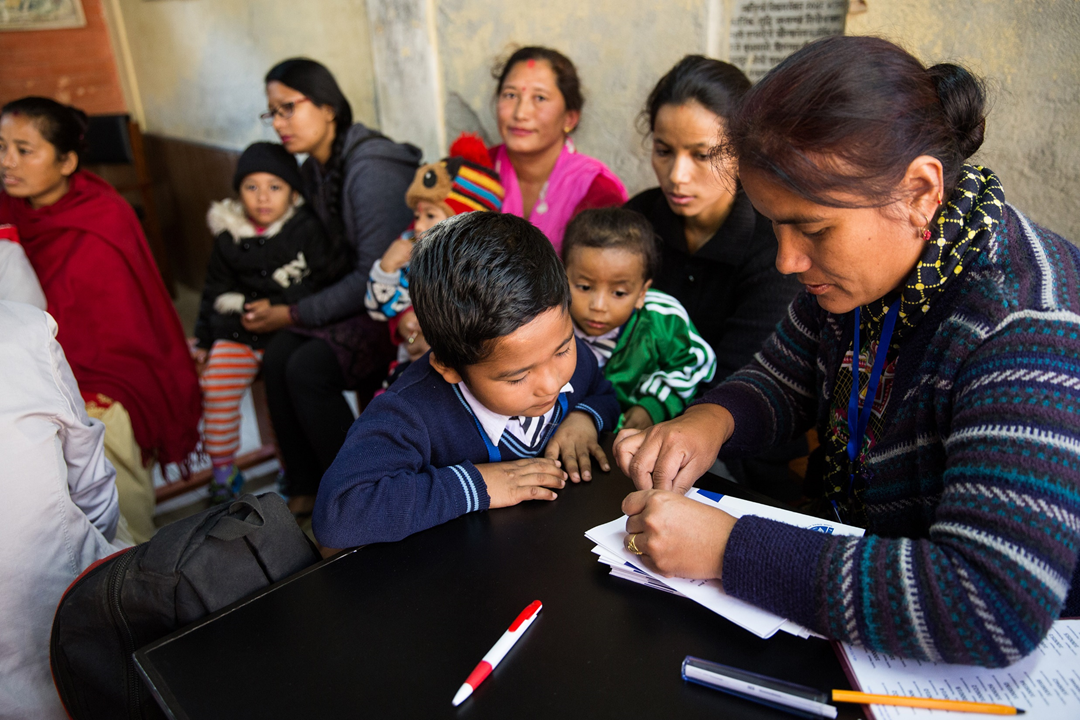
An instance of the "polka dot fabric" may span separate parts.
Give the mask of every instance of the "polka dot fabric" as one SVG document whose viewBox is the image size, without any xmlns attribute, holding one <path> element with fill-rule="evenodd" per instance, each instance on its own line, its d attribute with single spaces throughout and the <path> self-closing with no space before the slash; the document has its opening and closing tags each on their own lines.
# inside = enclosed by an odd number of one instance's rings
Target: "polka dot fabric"
<svg viewBox="0 0 1080 720">
<path fill-rule="evenodd" d="M 896 346 L 904 331 L 914 328 L 927 311 L 934 295 L 942 288 L 949 278 L 961 273 L 981 244 L 975 241 L 984 233 L 992 232 L 994 225 L 1002 220 L 1005 202 L 1004 191 L 998 178 L 989 170 L 980 166 L 964 165 L 956 189 L 931 223 L 931 237 L 919 262 L 901 291 L 901 307 L 892 345 Z M 864 313 L 871 321 L 871 325 L 879 328 L 888 309 L 887 297 L 867 305 Z"/>
</svg>

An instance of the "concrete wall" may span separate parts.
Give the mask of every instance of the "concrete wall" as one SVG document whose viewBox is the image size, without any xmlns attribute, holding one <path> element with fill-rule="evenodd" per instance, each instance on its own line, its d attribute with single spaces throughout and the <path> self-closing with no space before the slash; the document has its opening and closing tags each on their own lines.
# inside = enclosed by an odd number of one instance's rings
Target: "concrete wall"
<svg viewBox="0 0 1080 720">
<path fill-rule="evenodd" d="M 656 184 L 636 121 L 647 95 L 660 76 L 685 54 L 706 52 L 708 19 L 712 13 L 708 0 L 588 0 L 553 0 L 531 3 L 507 3 L 494 0 L 438 0 L 437 30 L 446 97 L 447 138 L 451 141 L 463 130 L 483 129 L 487 138 L 498 142 L 492 99 L 496 84 L 490 73 L 497 53 L 506 56 L 511 45 L 541 44 L 556 48 L 572 59 L 579 70 L 586 100 L 581 124 L 574 136 L 580 151 L 605 161 L 623 180 L 631 194 Z"/>
<path fill-rule="evenodd" d="M 102 8 L 101 0 L 82 0 L 87 26 L 80 28 L 7 32 L 0 33 L 0 104 L 29 95 L 45 96 L 79 107 L 91 114 L 124 113 L 126 109 Z"/>
<path fill-rule="evenodd" d="M 420 10 L 434 24 L 436 85 L 444 97 L 444 127 L 435 132 L 451 142 L 462 130 L 480 131 L 495 141 L 491 69 L 496 55 L 506 55 L 514 44 L 548 44 L 575 60 L 583 80 L 587 103 L 576 138 L 580 149 L 607 162 L 634 193 L 654 183 L 636 120 L 650 87 L 675 62 L 686 53 L 727 54 L 728 25 L 744 0 L 552 0 L 530 3 L 501 0 L 366 0 L 310 0 L 301 3 L 278 0 L 107 0 L 124 25 L 133 74 L 148 132 L 235 149 L 273 134 L 255 119 L 265 106 L 261 77 L 276 60 L 302 53 L 326 63 L 340 80 L 359 120 L 376 125 L 384 118 L 383 130 L 403 140 L 438 145 L 392 125 L 395 112 L 379 112 L 379 92 L 389 111 L 394 83 L 376 83 L 372 29 L 413 7 L 411 25 L 386 31 L 421 36 Z M 1080 171 L 1080 20 L 1080 3 L 1070 0 L 1017 3 L 1007 0 L 873 0 L 853 4 L 867 10 L 848 17 L 848 34 L 882 34 L 903 44 L 925 61 L 957 60 L 989 78 L 996 88 L 986 144 L 979 158 L 1001 174 L 1009 198 L 1036 220 L 1080 242 L 1080 193 L 1074 192 Z M 394 47 L 404 59 L 412 48 L 376 42 L 378 59 L 393 60 Z M 417 112 L 437 123 L 439 113 Z"/>
<path fill-rule="evenodd" d="M 870 0 L 867 13 L 849 16 L 848 34 L 877 34 L 899 43 L 928 64 L 945 61 L 960 63 L 991 81 L 993 108 L 988 117 L 986 140 L 976 159 L 998 173 L 1004 185 L 1007 200 L 1038 222 L 1080 244 L 1080 30 L 1080 4 L 1072 0 L 1042 0 L 1038 2 L 961 2 L 957 0 L 910 0 L 891 2 Z"/>
<path fill-rule="evenodd" d="M 257 116 L 266 109 L 262 78 L 274 63 L 291 56 L 304 55 L 324 63 L 333 72 L 353 108 L 354 118 L 365 123 L 375 123 L 376 113 L 368 23 L 364 0 L 306 0 L 299 2 L 236 0 L 173 0 L 153 3 L 142 0 L 112 0 L 126 35 L 147 132 L 239 150 L 254 140 L 275 139 L 272 129 L 262 126 Z"/>
</svg>

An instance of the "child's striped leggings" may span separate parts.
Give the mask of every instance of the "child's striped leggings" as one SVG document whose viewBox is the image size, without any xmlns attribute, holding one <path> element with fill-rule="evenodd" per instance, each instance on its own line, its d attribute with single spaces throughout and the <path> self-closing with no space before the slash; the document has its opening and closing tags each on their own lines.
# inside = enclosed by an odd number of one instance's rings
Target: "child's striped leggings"
<svg viewBox="0 0 1080 720">
<path fill-rule="evenodd" d="M 218 339 L 212 346 L 205 369 L 200 381 L 203 393 L 204 417 L 204 448 L 215 466 L 232 464 L 239 447 L 240 413 L 240 403 L 244 393 L 259 372 L 263 351 L 253 349 L 247 345 Z"/>
</svg>

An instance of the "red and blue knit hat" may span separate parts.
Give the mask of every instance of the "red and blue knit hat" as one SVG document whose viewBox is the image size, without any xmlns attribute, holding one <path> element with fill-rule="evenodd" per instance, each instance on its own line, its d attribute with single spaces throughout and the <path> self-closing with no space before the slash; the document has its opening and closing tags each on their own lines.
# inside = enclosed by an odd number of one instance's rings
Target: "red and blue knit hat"
<svg viewBox="0 0 1080 720">
<path fill-rule="evenodd" d="M 479 136 L 463 133 L 450 147 L 450 154 L 447 158 L 419 168 L 406 194 L 406 202 L 410 208 L 415 209 L 418 202 L 424 200 L 442 208 L 450 216 L 473 211 L 499 212 L 504 194 L 498 175 L 492 167 L 487 148 Z"/>
</svg>

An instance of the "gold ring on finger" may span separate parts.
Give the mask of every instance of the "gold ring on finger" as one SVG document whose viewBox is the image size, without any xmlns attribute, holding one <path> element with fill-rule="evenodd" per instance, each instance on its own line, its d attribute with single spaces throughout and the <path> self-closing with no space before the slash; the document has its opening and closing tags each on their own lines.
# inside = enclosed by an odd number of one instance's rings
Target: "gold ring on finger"
<svg viewBox="0 0 1080 720">
<path fill-rule="evenodd" d="M 641 555 L 644 553 L 636 547 L 636 538 L 639 533 L 635 533 L 630 535 L 627 544 L 627 549 L 631 552 L 636 555 Z"/>
</svg>

